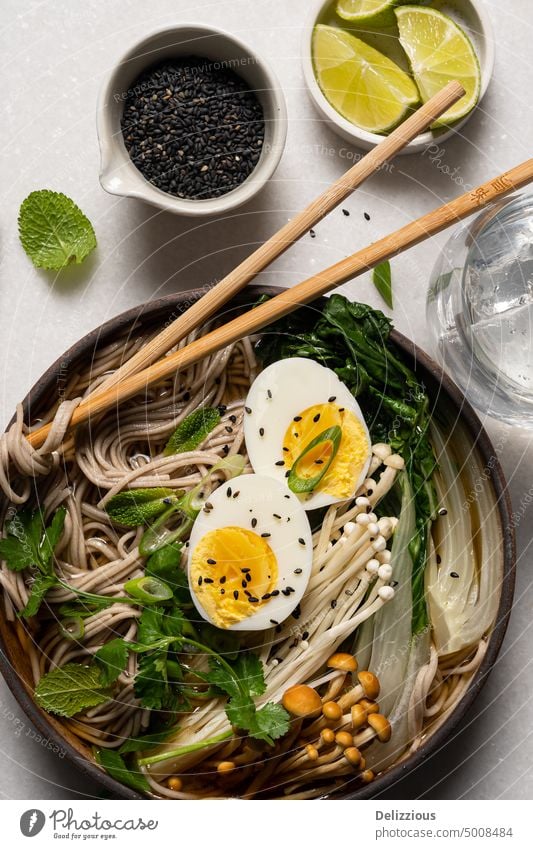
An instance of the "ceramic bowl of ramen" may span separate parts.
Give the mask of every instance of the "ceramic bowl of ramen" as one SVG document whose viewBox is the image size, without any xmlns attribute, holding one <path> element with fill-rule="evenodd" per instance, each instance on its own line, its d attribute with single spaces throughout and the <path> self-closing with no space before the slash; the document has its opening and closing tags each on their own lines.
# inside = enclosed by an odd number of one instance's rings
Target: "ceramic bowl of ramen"
<svg viewBox="0 0 533 849">
<path fill-rule="evenodd" d="M 377 795 L 429 759 L 462 724 L 498 656 L 512 607 L 515 562 L 514 539 L 506 483 L 486 432 L 464 396 L 431 358 L 380 319 L 380 314 L 363 305 L 320 299 L 289 319 L 298 323 L 266 329 L 258 347 L 244 339 L 177 380 L 165 381 L 78 432 L 60 460 L 57 452 L 36 480 L 40 521 L 48 528 L 59 514 L 60 532 L 53 537 L 54 562 L 41 550 L 41 568 L 55 569 L 63 584 L 52 587 L 33 616 L 23 615 L 36 578 L 33 562 L 25 582 L 8 565 L 28 517 L 3 494 L 0 501 L 4 537 L 13 541 L 2 548 L 4 607 L 0 628 L 2 675 L 30 721 L 79 769 L 118 798 L 368 798 Z M 349 368 L 335 371 L 342 335 L 327 358 L 303 344 L 308 329 L 320 336 L 333 308 L 346 322 L 367 322 L 363 344 L 380 339 L 412 392 L 405 403 L 423 405 L 440 471 L 433 473 L 435 508 L 428 526 L 425 585 L 416 607 L 401 540 L 420 505 L 409 496 L 402 457 L 386 444 L 381 413 L 362 392 L 348 398 L 355 384 Z M 55 409 L 59 373 L 77 374 L 76 393 L 119 363 L 136 336 L 153 334 L 202 295 L 200 289 L 164 297 L 127 311 L 85 336 L 46 371 L 22 403 L 28 425 Z M 372 443 L 361 486 L 351 494 L 323 489 L 321 505 L 306 509 L 310 480 L 298 456 L 277 481 L 265 474 L 255 447 L 255 423 L 261 440 L 269 435 L 258 419 L 262 409 L 274 427 L 290 411 L 290 434 L 314 425 L 317 414 L 327 425 L 314 448 L 309 441 L 304 455 L 325 441 L 335 463 L 346 439 L 367 439 L 360 415 L 370 430 Z M 281 591 L 270 590 L 254 603 L 248 588 L 260 579 L 241 560 L 244 607 L 224 606 L 224 621 L 220 599 L 236 576 L 215 572 L 221 563 L 204 555 L 236 528 L 241 527 L 240 539 L 272 568 L 261 580 L 278 581 Z M 385 659 L 380 636 L 393 623 L 396 666 L 406 663 L 401 645 L 418 643 L 419 657 L 414 676 L 400 676 L 404 704 L 415 681 L 428 680 L 416 706 L 414 738 L 406 731 L 407 709 L 391 690 L 397 671 Z M 306 372 L 312 368 L 334 387 L 325 398 L 319 381 L 303 381 L 283 398 L 281 361 Z M 477 586 L 478 607 L 468 610 L 461 589 L 452 621 L 440 603 L 443 586 L 448 596 L 466 581 Z M 275 290 L 252 286 L 226 306 L 221 320 L 229 320 Z M 216 674 L 224 665 L 243 698 L 251 698 L 252 719 L 232 710 L 233 690 Z M 57 692 L 73 668 L 85 687 L 80 702 L 57 700 Z M 183 492 L 190 492 L 201 480 L 210 493 L 201 493 L 185 533 Z M 336 753 L 343 755 L 328 775 L 315 766 L 313 748 Z M 124 782 L 97 751 L 121 748 Z M 112 659 L 101 649 L 113 639 L 141 647 Z M 149 489 L 152 519 L 128 512 Z M 296 531 L 277 546 L 274 537 L 284 517 L 292 519 Z M 290 601 L 309 562 L 312 568 L 298 606 Z M 239 665 L 243 651 L 256 672 L 252 688 Z M 271 510 L 269 530 L 260 535 L 253 511 L 260 501 L 259 521 Z M 208 414 L 214 419 L 196 444 L 192 435 Z M 290 579 L 284 579 L 285 555 L 296 543 Z M 189 726 L 206 750 L 188 750 Z M 149 664 L 155 659 L 167 665 L 163 682 Z M 150 644 L 149 621 L 167 635 Z M 383 387 L 383 393 L 405 391 L 401 381 Z M 197 576 L 213 575 L 201 595 Z M 275 782 L 266 762 L 274 757 L 278 766 Z M 378 520 L 372 510 L 379 493 L 382 514 Z M 196 676 L 198 652 L 209 657 Z M 222 477 L 205 479 L 206 467 Z M 258 619 L 261 602 L 269 624 Z M 11 481 L 19 493 L 23 474 Z M 300 403 L 303 415 L 291 415 Z"/>
</svg>

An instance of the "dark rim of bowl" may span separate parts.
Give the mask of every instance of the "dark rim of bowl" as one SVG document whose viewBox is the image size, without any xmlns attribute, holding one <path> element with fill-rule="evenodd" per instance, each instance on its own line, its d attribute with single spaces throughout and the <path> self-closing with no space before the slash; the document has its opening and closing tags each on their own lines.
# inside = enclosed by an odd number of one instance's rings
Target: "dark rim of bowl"
<svg viewBox="0 0 533 849">
<path fill-rule="evenodd" d="M 506 481 L 492 444 L 476 413 L 461 391 L 434 360 L 398 331 L 392 330 L 391 339 L 402 351 L 411 365 L 422 370 L 433 403 L 442 394 L 451 400 L 454 411 L 472 436 L 472 443 L 486 463 L 486 469 L 496 498 L 502 531 L 503 569 L 501 596 L 495 624 L 490 636 L 486 653 L 466 692 L 446 722 L 415 752 L 404 761 L 378 776 L 371 784 L 351 790 L 348 783 L 342 791 L 326 798 L 361 799 L 374 798 L 421 765 L 445 743 L 458 726 L 482 688 L 501 648 L 513 605 L 516 564 L 515 537 L 511 517 L 512 509 Z M 51 365 L 30 390 L 23 402 L 26 420 L 32 420 L 32 406 L 37 413 L 50 388 L 72 364 L 127 330 L 129 334 L 138 331 L 141 325 L 156 325 L 164 318 L 168 324 L 202 295 L 202 290 L 194 289 L 166 296 L 130 309 L 109 320 L 79 340 Z M 4 641 L 0 637 L 0 670 L 14 696 L 25 713 L 43 736 L 57 745 L 78 769 L 118 798 L 141 799 L 145 797 L 126 787 L 105 773 L 94 763 L 85 758 L 58 732 L 21 683 L 17 671 L 11 664 Z M 225 306 L 223 313 L 238 312 L 251 307 L 261 295 L 280 293 L 280 287 L 248 286 L 246 290 Z M 323 297 L 313 302 L 313 307 L 320 309 L 326 301 Z"/>
</svg>

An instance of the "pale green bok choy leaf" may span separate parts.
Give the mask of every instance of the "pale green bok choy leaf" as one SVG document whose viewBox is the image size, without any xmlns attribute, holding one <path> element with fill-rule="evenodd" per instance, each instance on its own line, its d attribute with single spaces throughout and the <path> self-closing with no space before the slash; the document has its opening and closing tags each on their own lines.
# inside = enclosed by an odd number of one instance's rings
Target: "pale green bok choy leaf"
<svg viewBox="0 0 533 849">
<path fill-rule="evenodd" d="M 445 505 L 446 511 L 433 526 L 433 535 L 437 557 L 431 559 L 425 575 L 426 594 L 433 630 L 433 637 L 439 656 L 448 655 L 474 646 L 490 628 L 495 619 L 499 602 L 501 585 L 501 541 L 497 523 L 493 520 L 497 507 L 491 486 L 487 482 L 488 472 L 483 468 L 469 445 L 465 444 L 460 464 L 455 460 L 451 443 L 446 443 L 438 427 L 433 424 L 431 434 L 438 458 L 439 467 L 434 479 L 440 503 Z M 454 428 L 454 443 L 461 439 L 460 428 Z"/>
</svg>

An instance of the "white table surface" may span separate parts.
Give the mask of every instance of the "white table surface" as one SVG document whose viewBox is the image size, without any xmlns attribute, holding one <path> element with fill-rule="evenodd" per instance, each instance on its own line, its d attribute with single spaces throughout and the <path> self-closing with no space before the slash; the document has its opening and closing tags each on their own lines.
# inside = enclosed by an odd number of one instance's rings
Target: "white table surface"
<svg viewBox="0 0 533 849">
<path fill-rule="evenodd" d="M 3 0 L 0 18 L 0 55 L 2 59 L 2 116 L 0 232 L 0 337 L 3 343 L 0 382 L 1 426 L 8 422 L 14 406 L 47 366 L 84 333 L 125 309 L 158 296 L 213 281 L 224 274 L 350 165 L 354 151 L 319 122 L 304 89 L 299 56 L 300 26 L 310 4 L 305 0 L 149 0 Z M 155 27 L 177 21 L 204 21 L 232 30 L 273 63 L 286 94 L 290 121 L 286 151 L 272 182 L 254 202 L 224 219 L 197 222 L 160 213 L 138 202 L 106 195 L 98 183 L 99 157 L 95 131 L 95 102 L 102 77 L 128 45 Z M 381 172 L 342 205 L 352 213 L 346 218 L 338 209 L 316 228 L 316 239 L 306 238 L 259 277 L 261 283 L 291 285 L 462 191 L 448 173 L 472 186 L 532 155 L 533 115 L 531 110 L 533 19 L 530 0 L 486 0 L 497 30 L 495 77 L 483 102 L 458 137 L 446 142 L 437 162 L 426 156 L 401 157 L 389 173 Z M 388 798 L 532 798 L 533 710 L 529 694 L 533 693 L 531 557 L 533 510 L 529 505 L 518 528 L 519 558 L 515 607 L 507 637 L 495 669 L 465 723 L 465 730 L 421 769 L 393 788 Z M 31 726 L 2 681 L 0 688 L 0 797 L 17 799 L 98 797 L 101 791 L 35 739 Z M 83 265 L 56 275 L 34 269 L 19 246 L 16 222 L 20 202 L 32 190 L 46 187 L 65 192 L 76 200 L 94 223 L 99 249 Z M 429 346 L 423 308 L 428 278 L 444 236 L 429 241 L 393 262 L 396 327 L 425 347 Z M 501 458 L 516 506 L 530 489 L 533 452 L 528 432 L 508 429 Z M 347 295 L 383 307 L 367 276 L 344 286 Z M 495 439 L 504 428 L 488 420 L 488 430 Z"/>
</svg>

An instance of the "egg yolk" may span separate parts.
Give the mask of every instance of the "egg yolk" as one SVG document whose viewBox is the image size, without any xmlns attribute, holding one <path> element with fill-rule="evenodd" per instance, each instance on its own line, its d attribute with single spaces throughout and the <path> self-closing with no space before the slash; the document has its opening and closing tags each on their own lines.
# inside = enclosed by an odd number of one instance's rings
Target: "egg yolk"
<svg viewBox="0 0 533 849">
<path fill-rule="evenodd" d="M 341 438 L 338 450 L 326 473 L 316 486 L 314 492 L 323 492 L 338 498 L 348 498 L 354 494 L 359 476 L 369 454 L 370 447 L 366 431 L 361 422 L 352 412 L 333 403 L 326 403 L 309 407 L 293 418 L 284 436 L 282 457 L 286 468 L 290 469 L 309 444 L 326 429 L 336 426 L 341 428 Z M 330 461 L 333 448 L 331 441 L 324 441 L 309 450 L 298 464 L 298 476 L 310 479 L 320 473 L 320 468 Z"/>
<path fill-rule="evenodd" d="M 227 526 L 210 531 L 202 537 L 192 553 L 189 567 L 191 585 L 208 617 L 218 628 L 226 628 L 249 617 L 267 604 L 273 593 L 278 594 L 275 589 L 278 578 L 277 560 L 266 539 L 251 531 L 237 526 Z"/>
</svg>

